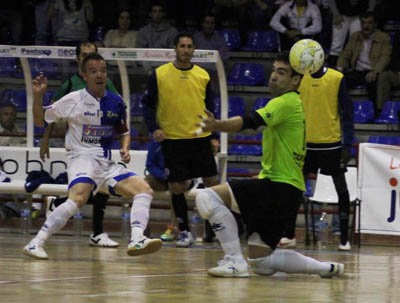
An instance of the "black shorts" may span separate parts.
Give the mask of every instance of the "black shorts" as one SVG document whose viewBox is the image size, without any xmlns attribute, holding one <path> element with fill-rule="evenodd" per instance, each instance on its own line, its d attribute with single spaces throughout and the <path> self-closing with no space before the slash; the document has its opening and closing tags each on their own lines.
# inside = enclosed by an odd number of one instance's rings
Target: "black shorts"
<svg viewBox="0 0 400 303">
<path fill-rule="evenodd" d="M 265 243 L 273 249 L 275 249 L 285 231 L 288 224 L 290 224 L 292 216 L 297 213 L 302 197 L 302 191 L 291 185 L 286 183 L 274 182 L 268 179 L 242 179 L 240 180 L 233 180 L 229 182 L 231 188 L 239 207 L 243 220 L 247 226 L 248 235 L 250 236 L 253 232 L 257 232 Z"/>
<path fill-rule="evenodd" d="M 336 148 L 338 149 L 326 150 L 311 150 L 307 149 L 303 170 L 304 175 L 306 176 L 310 173 L 317 174 L 319 168 L 321 174 L 333 176 L 339 174 L 347 172 L 346 166 L 341 164 L 341 154 L 342 148 Z"/>
<path fill-rule="evenodd" d="M 217 169 L 210 141 L 211 137 L 204 138 L 176 140 L 164 140 L 162 143 L 162 150 L 164 157 L 165 167 L 167 170 L 167 178 L 169 182 L 179 182 L 200 177 L 211 177 L 217 175 Z"/>
</svg>

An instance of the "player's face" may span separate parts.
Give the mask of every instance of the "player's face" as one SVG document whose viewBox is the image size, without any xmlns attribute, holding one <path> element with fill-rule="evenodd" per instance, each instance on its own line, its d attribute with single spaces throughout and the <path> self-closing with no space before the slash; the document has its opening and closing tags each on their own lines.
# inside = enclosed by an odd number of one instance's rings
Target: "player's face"
<svg viewBox="0 0 400 303">
<path fill-rule="evenodd" d="M 0 109 L 0 123 L 4 128 L 8 130 L 12 130 L 15 124 L 16 118 L 16 113 L 14 108 L 9 106 L 6 106 Z"/>
<path fill-rule="evenodd" d="M 272 68 L 272 70 L 269 81 L 269 86 L 271 95 L 275 96 L 279 96 L 287 92 L 291 91 L 296 90 L 299 84 L 300 80 L 300 76 L 296 75 L 297 76 L 292 76 L 292 70 L 289 64 L 279 61 L 274 61 Z"/>
<path fill-rule="evenodd" d="M 364 38 L 368 38 L 374 32 L 376 28 L 376 25 L 374 17 L 370 16 L 372 17 L 365 18 L 361 18 L 361 32 Z"/>
<path fill-rule="evenodd" d="M 177 62 L 186 64 L 191 62 L 192 56 L 193 56 L 194 48 L 193 40 L 191 38 L 187 37 L 183 37 L 179 39 L 178 43 L 175 47 L 176 56 L 176 60 Z"/>
<path fill-rule="evenodd" d="M 130 27 L 131 21 L 130 14 L 128 12 L 124 11 L 125 12 L 121 12 L 121 13 L 118 20 L 120 30 L 125 30 L 125 31 L 129 29 Z"/>
<path fill-rule="evenodd" d="M 215 28 L 215 17 L 214 17 L 209 16 L 205 17 L 202 25 L 203 27 L 203 32 L 206 34 L 210 35 L 214 32 Z"/>
<path fill-rule="evenodd" d="M 83 77 L 86 82 L 87 86 L 88 89 L 93 92 L 104 92 L 104 91 L 106 87 L 107 76 L 106 65 L 105 61 L 101 60 L 89 60 L 86 64 L 85 68 L 83 72 Z"/>
</svg>

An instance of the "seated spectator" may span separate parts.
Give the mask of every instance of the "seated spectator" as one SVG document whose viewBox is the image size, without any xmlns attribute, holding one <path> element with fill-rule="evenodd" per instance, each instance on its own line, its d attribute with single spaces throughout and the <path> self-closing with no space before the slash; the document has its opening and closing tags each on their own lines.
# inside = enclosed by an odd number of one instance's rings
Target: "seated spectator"
<svg viewBox="0 0 400 303">
<path fill-rule="evenodd" d="M 368 12 L 360 15 L 361 27 L 361 31 L 355 32 L 351 37 L 344 50 L 340 55 L 338 60 L 337 67 L 340 71 L 344 72 L 349 89 L 358 85 L 366 85 L 368 93 L 369 100 L 373 101 L 376 108 L 376 85 L 377 75 L 382 72 L 387 68 L 390 61 L 392 47 L 389 35 L 377 29 L 376 18 L 373 13 Z"/>
<path fill-rule="evenodd" d="M 282 5 L 274 15 L 271 20 L 270 25 L 275 31 L 279 32 L 280 36 L 281 50 L 289 50 L 294 43 L 299 40 L 305 38 L 311 38 L 320 32 L 322 28 L 320 11 L 318 7 L 309 0 L 293 0 Z"/>
<path fill-rule="evenodd" d="M 376 0 L 354 0 L 350 1 L 334 0 L 328 0 L 328 4 L 333 16 L 332 40 L 328 60 L 328 64 L 333 67 L 336 66 L 337 61 L 348 35 L 350 36 L 354 33 L 361 30 L 360 20 L 359 16 L 368 11 L 372 12 L 375 8 Z"/>
<path fill-rule="evenodd" d="M 16 109 L 14 105 L 10 103 L 4 103 L 0 105 L 0 134 L 10 133 L 14 136 L 0 136 L 0 146 L 26 146 L 26 140 L 25 136 L 21 137 L 14 137 L 15 133 L 25 134 L 24 130 L 16 125 L 16 120 L 17 116 L 16 113 Z"/>
<path fill-rule="evenodd" d="M 23 14 L 21 13 L 22 9 L 25 4 L 23 0 L 16 0 L 12 1 L 2 1 L 0 8 L 0 27 L 1 31 L 0 38 L 0 43 L 5 44 L 21 44 L 22 39 L 23 25 Z M 5 27 L 5 29 L 2 28 Z"/>
<path fill-rule="evenodd" d="M 120 48 L 135 48 L 136 44 L 137 31 L 131 30 L 131 14 L 129 10 L 121 10 L 119 13 L 117 23 L 117 29 L 112 29 L 107 32 L 105 36 L 104 43 L 105 47 Z"/>
<path fill-rule="evenodd" d="M 93 14 L 93 8 L 90 0 L 57 0 L 49 7 L 49 18 L 56 17 L 58 21 L 57 23 L 56 42 L 57 45 L 71 46 L 75 46 L 83 41 L 87 41 L 89 37 L 89 28 L 88 24 L 92 22 L 94 17 Z"/>
<path fill-rule="evenodd" d="M 194 34 L 194 38 L 195 44 L 197 49 L 214 50 L 218 50 L 222 61 L 226 64 L 229 58 L 229 50 L 224 39 L 220 34 L 215 31 L 215 26 L 216 22 L 215 17 L 212 13 L 209 13 L 204 16 L 202 26 L 202 30 Z M 215 95 L 218 95 L 219 90 L 218 87 L 218 79 L 216 71 L 215 64 L 205 63 L 203 64 L 198 64 L 209 72 L 211 80 L 211 86 Z"/>
<path fill-rule="evenodd" d="M 150 16 L 151 19 L 149 24 L 141 28 L 138 33 L 136 43 L 136 48 L 172 48 L 174 39 L 178 31 L 168 23 L 165 19 L 165 11 L 164 6 L 160 3 L 153 3 L 151 7 Z"/>
<path fill-rule="evenodd" d="M 386 101 L 390 100 L 391 92 L 392 88 L 400 89 L 400 32 L 397 32 L 395 37 L 393 41 L 393 45 L 391 61 L 389 66 L 389 70 L 384 72 L 380 73 L 378 77 L 377 88 L 377 106 L 378 114 L 382 110 L 383 106 Z"/>
</svg>

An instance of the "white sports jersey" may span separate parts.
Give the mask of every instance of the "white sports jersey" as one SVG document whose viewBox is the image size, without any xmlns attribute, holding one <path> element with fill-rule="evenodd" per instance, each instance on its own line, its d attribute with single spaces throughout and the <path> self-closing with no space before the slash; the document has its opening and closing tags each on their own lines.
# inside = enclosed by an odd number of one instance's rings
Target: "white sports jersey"
<svg viewBox="0 0 400 303">
<path fill-rule="evenodd" d="M 123 101 L 119 95 L 106 91 L 104 97 L 98 100 L 86 88 L 69 93 L 56 102 L 49 106 L 45 107 L 45 122 L 52 123 L 62 119 L 66 120 L 68 124 L 68 128 L 65 140 L 65 145 L 68 155 L 90 154 L 100 156 L 110 160 L 111 156 L 111 145 L 115 134 L 125 135 L 130 133 L 126 121 L 126 107 Z"/>
</svg>

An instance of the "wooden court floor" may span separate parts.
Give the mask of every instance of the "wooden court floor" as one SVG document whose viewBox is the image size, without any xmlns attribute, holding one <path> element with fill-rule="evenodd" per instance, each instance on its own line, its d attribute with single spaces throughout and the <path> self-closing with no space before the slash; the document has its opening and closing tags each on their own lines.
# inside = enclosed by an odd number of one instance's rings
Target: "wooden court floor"
<svg viewBox="0 0 400 303">
<path fill-rule="evenodd" d="M 321 260 L 330 260 L 345 263 L 345 275 L 339 278 L 325 279 L 315 276 L 297 274 L 293 275 L 278 273 L 270 277 L 255 275 L 247 279 L 238 279 L 215 278 L 207 276 L 206 269 L 214 265 L 223 255 L 217 244 L 209 246 L 198 245 L 189 249 L 175 248 L 172 244 L 168 244 L 155 254 L 137 257 L 131 257 L 126 254 L 126 243 L 117 249 L 93 248 L 88 246 L 86 236 L 79 239 L 69 236 L 53 236 L 47 244 L 50 259 L 46 261 L 37 261 L 22 255 L 21 250 L 28 239 L 16 234 L 1 233 L 0 238 L 0 303 L 19 302 L 39 303 L 94 302 L 98 303 L 113 302 L 155 302 L 159 303 L 168 302 L 234 302 L 369 302 L 400 302 L 400 247 L 366 246 L 345 253 L 336 251 L 336 245 L 325 251 L 321 251 L 299 247 L 298 251 Z"/>
</svg>

